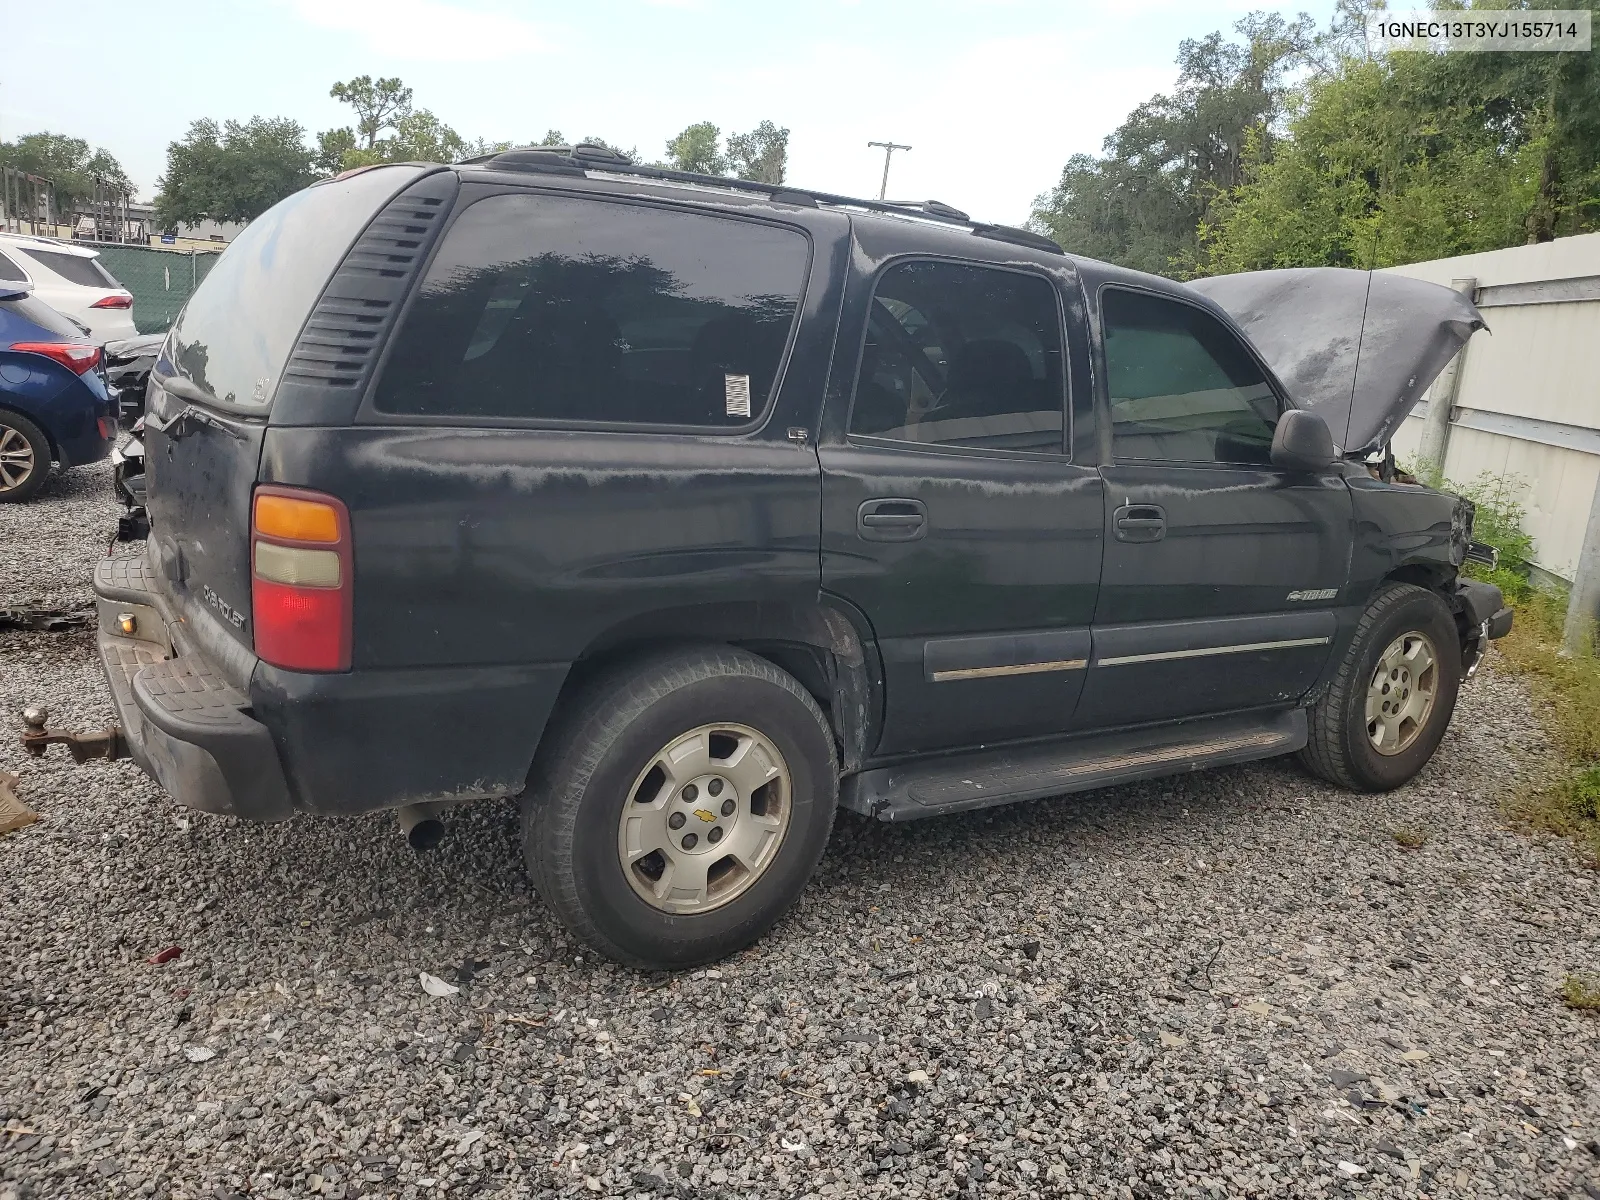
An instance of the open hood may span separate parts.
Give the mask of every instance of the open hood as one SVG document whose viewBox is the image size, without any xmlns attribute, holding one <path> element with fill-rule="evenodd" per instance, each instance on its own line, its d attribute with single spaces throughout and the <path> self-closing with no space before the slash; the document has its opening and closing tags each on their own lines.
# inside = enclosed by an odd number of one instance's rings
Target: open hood
<svg viewBox="0 0 1600 1200">
<path fill-rule="evenodd" d="M 1382 447 L 1449 361 L 1484 322 L 1471 300 L 1447 287 L 1393 274 L 1336 268 L 1298 268 L 1217 276 L 1193 281 L 1189 285 L 1214 301 L 1238 322 L 1287 389 L 1296 405 L 1322 415 L 1345 454 L 1363 454 Z"/>
</svg>

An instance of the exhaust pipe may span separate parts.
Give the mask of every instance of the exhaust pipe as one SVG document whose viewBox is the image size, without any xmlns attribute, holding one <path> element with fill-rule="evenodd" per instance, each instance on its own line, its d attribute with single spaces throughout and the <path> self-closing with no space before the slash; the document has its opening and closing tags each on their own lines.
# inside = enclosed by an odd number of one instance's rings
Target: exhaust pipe
<svg viewBox="0 0 1600 1200">
<path fill-rule="evenodd" d="M 400 828 L 408 843 L 414 850 L 423 851 L 436 847 L 444 837 L 446 831 L 441 816 L 446 806 L 441 803 L 421 803 L 403 806 L 397 810 Z"/>
</svg>

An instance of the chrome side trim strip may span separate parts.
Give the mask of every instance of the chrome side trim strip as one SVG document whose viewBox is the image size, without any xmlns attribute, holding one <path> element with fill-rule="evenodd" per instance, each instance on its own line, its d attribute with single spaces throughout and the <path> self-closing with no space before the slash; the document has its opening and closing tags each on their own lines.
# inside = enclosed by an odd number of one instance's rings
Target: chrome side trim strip
<svg viewBox="0 0 1600 1200">
<path fill-rule="evenodd" d="M 1331 643 L 1331 637 L 1304 638 L 1151 653 L 1103 658 L 1096 660 L 1096 666 L 1114 666 L 1269 650 L 1325 645 Z"/>
<path fill-rule="evenodd" d="M 933 682 L 954 681 L 1058 671 L 1081 670 L 1088 666 L 1088 659 L 1071 659 L 1000 666 L 978 667 L 936 671 L 930 675 Z"/>
</svg>

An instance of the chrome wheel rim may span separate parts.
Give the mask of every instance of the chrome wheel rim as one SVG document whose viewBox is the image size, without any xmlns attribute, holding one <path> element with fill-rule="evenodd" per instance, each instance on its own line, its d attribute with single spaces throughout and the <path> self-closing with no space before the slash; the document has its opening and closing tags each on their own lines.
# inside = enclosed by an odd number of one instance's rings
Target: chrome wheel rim
<svg viewBox="0 0 1600 1200">
<path fill-rule="evenodd" d="M 618 855 L 624 875 L 639 898 L 660 911 L 682 915 L 713 911 L 742 895 L 771 867 L 788 830 L 793 809 L 791 776 L 785 760 L 773 742 L 757 730 L 737 723 L 703 725 L 678 737 L 653 756 L 636 777 L 623 806 L 618 829 Z"/>
<path fill-rule="evenodd" d="M 35 457 L 31 443 L 17 430 L 8 426 L 0 426 L 0 493 L 10 491 L 22 485 L 31 475 L 35 467 Z"/>
<path fill-rule="evenodd" d="M 1366 712 L 1367 733 L 1373 747 L 1380 755 L 1393 756 L 1410 748 L 1425 729 L 1435 704 L 1439 679 L 1437 650 L 1429 638 L 1420 632 L 1408 632 L 1393 640 L 1379 660 L 1367 693 Z"/>
</svg>

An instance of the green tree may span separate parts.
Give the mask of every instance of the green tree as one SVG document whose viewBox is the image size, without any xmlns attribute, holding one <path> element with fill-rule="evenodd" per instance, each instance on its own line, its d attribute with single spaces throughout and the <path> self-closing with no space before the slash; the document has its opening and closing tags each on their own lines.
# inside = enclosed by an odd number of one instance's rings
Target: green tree
<svg viewBox="0 0 1600 1200">
<path fill-rule="evenodd" d="M 195 120 L 183 140 L 169 144 L 166 171 L 158 181 L 155 218 L 163 230 L 207 221 L 250 221 L 272 205 L 315 180 L 314 153 L 304 143 L 304 129 L 291 119 L 255 117 L 244 123 L 229 120 L 222 127 L 210 119 Z"/>
<path fill-rule="evenodd" d="M 721 130 L 711 121 L 702 121 L 688 126 L 666 144 L 667 165 L 675 170 L 713 175 L 724 175 L 729 168 L 729 161 L 720 148 Z"/>
<path fill-rule="evenodd" d="M 451 163 L 509 148 L 511 143 L 469 140 L 428 110 L 413 108 L 413 90 L 396 77 L 374 79 L 366 75 L 332 85 L 329 95 L 350 105 L 356 112 L 356 124 L 320 132 L 314 161 L 321 172 L 330 175 L 368 165 L 413 161 Z"/>
<path fill-rule="evenodd" d="M 1138 106 L 1104 142 L 1102 157 L 1079 154 L 1069 160 L 1055 189 L 1036 200 L 1030 224 L 1075 252 L 1151 272 L 1183 270 L 1198 253 L 1197 231 L 1218 197 L 1242 181 L 1249 147 L 1268 154 L 1287 99 L 1286 76 L 1315 46 L 1315 24 L 1305 15 L 1290 23 L 1277 14 L 1253 13 L 1233 27 L 1242 41 L 1229 41 L 1220 33 L 1180 42 L 1178 86 L 1171 95 L 1160 94 Z"/>
<path fill-rule="evenodd" d="M 91 149 L 86 140 L 45 131 L 21 136 L 14 143 L 0 142 L 0 164 L 52 180 L 57 212 L 69 211 L 78 202 L 92 198 L 97 181 L 111 190 L 132 193 L 132 184 L 121 165 L 110 153 L 102 148 Z"/>
<path fill-rule="evenodd" d="M 348 126 L 319 132 L 317 148 L 314 155 L 315 165 L 322 174 L 330 176 L 347 169 L 345 165 L 347 158 L 359 157 L 356 135 L 353 129 Z"/>
<path fill-rule="evenodd" d="M 371 150 L 376 148 L 380 137 L 386 130 L 397 129 L 399 122 L 411 114 L 413 90 L 396 77 L 374 79 L 368 75 L 363 75 L 346 82 L 336 82 L 330 90 L 329 96 L 351 106 L 357 114 L 355 133 L 361 140 L 363 148 Z"/>
<path fill-rule="evenodd" d="M 1547 54 L 1441 54 L 1402 52 L 1374 58 L 1348 47 L 1309 79 L 1296 98 L 1286 136 L 1271 147 L 1251 144 L 1242 182 L 1219 197 L 1202 223 L 1200 270 L 1216 272 L 1308 265 L 1384 266 L 1492 249 L 1600 228 L 1600 52 Z"/>
<path fill-rule="evenodd" d="M 756 128 L 748 133 L 730 135 L 727 140 L 726 156 L 728 165 L 739 179 L 772 184 L 783 184 L 785 177 L 789 129 L 776 127 L 770 120 L 762 120 Z"/>
</svg>

